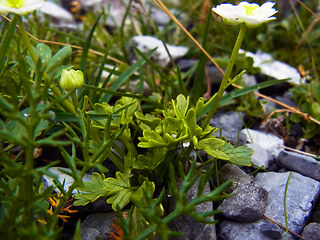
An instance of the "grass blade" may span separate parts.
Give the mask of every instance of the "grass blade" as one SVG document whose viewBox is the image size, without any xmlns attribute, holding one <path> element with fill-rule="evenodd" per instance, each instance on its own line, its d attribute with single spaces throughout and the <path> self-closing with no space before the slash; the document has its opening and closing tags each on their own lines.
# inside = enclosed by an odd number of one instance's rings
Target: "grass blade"
<svg viewBox="0 0 320 240">
<path fill-rule="evenodd" d="M 6 59 L 7 54 L 10 48 L 9 47 L 13 36 L 15 31 L 17 21 L 16 17 L 14 17 L 8 28 L 2 41 L 0 47 L 0 73 L 2 73 L 3 66 L 5 65 Z"/>
<path fill-rule="evenodd" d="M 132 76 L 138 69 L 142 67 L 142 65 L 147 61 L 144 59 L 139 59 L 136 63 L 132 64 L 131 67 L 121 74 L 118 78 L 109 88 L 109 90 L 113 90 L 114 91 L 118 90 L 118 88 Z M 104 101 L 108 103 L 112 96 L 111 94 L 107 94 L 106 96 L 105 94 Z M 157 49 L 154 49 L 147 54 L 146 55 L 147 58 L 150 58 L 156 50 Z"/>
</svg>

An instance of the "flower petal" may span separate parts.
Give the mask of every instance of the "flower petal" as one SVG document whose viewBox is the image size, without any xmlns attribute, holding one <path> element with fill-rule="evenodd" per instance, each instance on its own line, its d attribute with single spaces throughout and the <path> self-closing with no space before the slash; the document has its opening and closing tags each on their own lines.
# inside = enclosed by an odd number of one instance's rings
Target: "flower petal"
<svg viewBox="0 0 320 240">
<path fill-rule="evenodd" d="M 25 5 L 23 7 L 19 8 L 8 7 L 5 3 L 7 1 L 0 1 L 0 14 L 9 13 L 9 12 L 14 13 L 19 15 L 23 15 L 33 11 L 39 8 L 40 8 L 44 1 L 45 0 L 26 0 L 25 3 Z"/>
</svg>

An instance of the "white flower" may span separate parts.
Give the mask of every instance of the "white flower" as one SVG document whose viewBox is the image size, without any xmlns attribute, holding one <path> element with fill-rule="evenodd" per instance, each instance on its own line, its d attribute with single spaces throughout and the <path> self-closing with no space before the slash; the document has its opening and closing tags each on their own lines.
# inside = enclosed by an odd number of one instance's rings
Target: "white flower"
<svg viewBox="0 0 320 240">
<path fill-rule="evenodd" d="M 211 9 L 217 14 L 220 15 L 227 24 L 236 25 L 241 23 L 245 23 L 248 27 L 252 28 L 260 26 L 263 23 L 276 19 L 275 17 L 270 17 L 278 11 L 273 8 L 272 7 L 276 4 L 272 2 L 267 2 L 260 6 L 255 3 L 249 3 L 245 1 L 238 5 L 226 4 L 221 4 L 216 7 Z"/>
<path fill-rule="evenodd" d="M 46 0 L 0 0 L 0 14 L 9 13 L 9 12 L 14 13 L 19 15 L 23 15 L 33 11 L 41 7 L 42 3 Z"/>
</svg>

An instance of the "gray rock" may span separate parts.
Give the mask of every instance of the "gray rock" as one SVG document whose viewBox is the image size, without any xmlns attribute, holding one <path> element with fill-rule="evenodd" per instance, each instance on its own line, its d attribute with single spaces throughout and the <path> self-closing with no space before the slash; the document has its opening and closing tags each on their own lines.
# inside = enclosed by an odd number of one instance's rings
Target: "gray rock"
<svg viewBox="0 0 320 240">
<path fill-rule="evenodd" d="M 190 240 L 199 240 L 203 239 L 210 240 L 216 240 L 216 229 L 214 224 L 205 224 L 197 222 L 196 220 L 189 216 L 183 216 L 174 220 L 170 225 L 170 229 L 176 231 L 182 232 L 184 234 L 183 237 L 175 238 L 171 238 L 169 239 Z M 195 211 L 198 212 L 209 212 L 213 210 L 213 202 L 206 202 L 196 206 Z M 197 181 L 189 191 L 187 195 L 188 201 L 192 201 L 197 195 L 197 189 L 199 181 Z M 208 183 L 204 189 L 204 195 L 210 192 L 210 187 Z M 174 202 L 170 202 L 170 209 L 174 209 Z M 213 216 L 207 218 L 210 220 L 214 220 Z"/>
<path fill-rule="evenodd" d="M 263 101 L 261 101 L 261 103 L 263 106 L 265 115 L 267 116 L 268 115 L 272 112 L 277 109 L 277 104 L 274 102 L 267 99 L 263 99 Z"/>
<path fill-rule="evenodd" d="M 288 223 L 289 229 L 299 234 L 302 230 L 313 207 L 313 205 L 316 201 L 320 192 L 320 183 L 313 179 L 301 175 L 301 174 L 293 172 L 289 182 L 286 199 L 287 213 Z M 283 203 L 285 191 L 285 186 L 290 173 L 289 172 L 283 173 L 277 173 L 271 172 L 269 173 L 259 173 L 256 177 L 254 183 L 263 187 L 269 192 L 268 204 L 265 215 L 268 217 L 285 226 L 285 222 L 284 203 Z"/>
<path fill-rule="evenodd" d="M 313 178 L 319 181 L 320 181 L 320 162 L 319 162 L 313 158 L 308 156 L 296 153 L 287 151 L 281 151 L 276 159 L 276 162 L 280 165 L 286 167 L 287 169 L 295 171 L 300 173 L 305 176 Z"/>
<path fill-rule="evenodd" d="M 217 67 L 212 64 L 208 64 L 207 66 L 206 64 L 206 72 L 208 75 L 208 79 L 210 80 L 211 84 L 220 85 L 221 82 L 223 78 L 223 75 Z"/>
<path fill-rule="evenodd" d="M 151 18 L 159 25 L 165 25 L 169 23 L 171 19 L 165 12 L 158 8 L 151 8 Z"/>
<path fill-rule="evenodd" d="M 300 234 L 315 203 L 319 195 L 320 189 L 320 183 L 313 179 L 303 176 L 298 173 L 293 173 L 290 180 L 286 197 L 287 215 L 289 229 L 298 234 Z M 257 240 L 286 239 L 285 229 L 282 229 L 281 238 L 279 238 L 279 230 L 276 226 L 272 227 L 270 226 L 275 224 L 265 219 L 262 219 L 253 223 L 241 223 L 229 221 L 222 221 L 219 225 L 219 233 L 222 239 L 229 240 Z M 283 204 L 285 186 L 290 172 L 282 173 L 277 173 L 271 172 L 269 173 L 259 173 L 255 178 L 254 183 L 265 188 L 268 192 L 268 204 L 264 215 L 285 226 L 284 202 Z M 296 239 L 293 235 L 289 233 L 289 239 Z"/>
<path fill-rule="evenodd" d="M 238 185 L 238 184 L 242 183 L 243 184 L 249 184 L 252 182 L 253 178 L 247 174 L 239 167 L 233 164 L 228 163 L 224 165 L 223 165 L 220 170 L 219 173 L 220 181 L 221 183 L 225 182 L 229 180 L 233 180 L 233 182 L 231 186 L 228 190 L 228 193 L 230 193 L 235 190 Z"/>
<path fill-rule="evenodd" d="M 277 96 L 275 99 L 291 107 L 297 107 L 297 104 L 292 100 L 292 96 L 295 94 L 289 91 L 287 91 L 282 95 L 284 96 Z M 277 105 L 277 108 L 284 108 L 283 106 Z"/>
<path fill-rule="evenodd" d="M 95 240 L 100 239 L 100 233 L 97 229 L 88 227 L 84 228 L 81 228 L 80 234 L 81 232 L 81 240 Z"/>
<path fill-rule="evenodd" d="M 108 239 L 109 233 L 114 231 L 114 229 L 112 225 L 115 219 L 117 218 L 115 213 L 114 212 L 111 212 L 107 213 L 98 213 L 87 216 L 84 220 L 81 225 L 81 236 L 85 236 L 89 228 L 91 233 L 91 234 L 95 235 L 98 233 L 95 231 L 91 229 L 96 229 L 99 233 L 99 237 L 102 239 Z"/>
<path fill-rule="evenodd" d="M 315 222 L 308 224 L 303 230 L 302 235 L 303 239 L 310 240 L 319 240 L 320 238 L 320 223 L 316 223 Z"/>
<path fill-rule="evenodd" d="M 271 154 L 267 150 L 263 149 L 260 145 L 252 143 L 251 144 L 247 144 L 247 147 L 253 150 L 254 152 L 252 156 L 251 157 L 251 162 L 259 167 L 263 167 L 267 169 L 272 161 L 273 161 L 273 158 Z"/>
<path fill-rule="evenodd" d="M 253 143 L 261 146 L 261 148 L 265 149 L 272 157 L 276 157 L 281 150 L 281 146 L 284 145 L 284 140 L 272 134 L 263 132 L 261 131 L 250 129 L 244 129 L 240 131 L 243 132 L 246 136 L 246 142 L 251 143 Z"/>
<path fill-rule="evenodd" d="M 272 239 L 280 239 L 282 238 L 282 234 L 283 230 L 277 225 L 273 223 L 265 223 L 260 226 L 260 230 L 263 235 L 268 237 Z"/>
<path fill-rule="evenodd" d="M 63 171 L 71 173 L 70 172 L 72 171 L 70 169 L 61 167 L 52 167 L 48 169 L 50 173 L 56 176 L 58 178 L 57 179 L 63 187 L 64 189 L 64 191 L 68 191 L 70 186 L 73 184 L 74 180 L 71 176 L 63 172 Z M 47 175 L 43 175 L 43 180 L 45 188 L 46 187 L 51 187 L 51 186 L 55 187 L 55 191 L 58 192 L 60 192 L 59 191 L 54 182 L 52 177 Z M 85 182 L 92 182 L 91 175 L 87 174 L 85 174 L 82 179 L 84 183 Z M 72 193 L 74 194 L 78 192 L 77 190 L 73 190 Z M 79 173 L 81 172 L 79 171 L 78 171 Z"/>
<path fill-rule="evenodd" d="M 215 114 L 211 120 L 210 121 L 210 126 L 216 127 L 222 130 L 222 136 L 223 136 L 229 141 L 235 144 L 239 142 L 239 145 L 243 145 L 245 142 L 246 137 L 245 136 L 241 131 L 243 124 L 242 118 L 244 117 L 244 114 L 233 111 L 227 111 L 229 112 L 219 113 Z M 220 131 L 216 131 L 213 135 L 220 136 Z"/>
<path fill-rule="evenodd" d="M 170 59 L 166 50 L 162 42 L 158 39 L 154 37 L 150 36 L 134 36 L 130 41 L 130 45 L 133 46 L 137 47 L 142 53 L 146 54 L 152 50 L 152 49 L 157 48 L 157 49 L 151 58 L 151 60 L 164 67 L 168 65 L 170 63 Z M 188 51 L 188 48 L 183 46 L 175 46 L 167 44 L 167 48 L 173 60 L 177 59 L 184 56 Z"/>
<path fill-rule="evenodd" d="M 231 220 L 241 222 L 253 222 L 258 220 L 262 218 L 265 212 L 267 205 L 268 196 L 268 192 L 263 188 L 257 185 L 239 183 L 238 187 L 233 191 L 234 195 L 232 197 L 224 199 L 220 206 L 218 208 L 221 212 L 222 215 Z"/>
<path fill-rule="evenodd" d="M 256 77 L 254 75 L 244 74 L 242 76 L 242 81 L 243 81 L 245 85 L 249 87 L 250 86 L 256 85 L 257 83 Z"/>
<path fill-rule="evenodd" d="M 266 223 L 262 220 L 261 220 L 253 224 L 254 223 L 243 223 L 235 222 L 224 220 L 218 226 L 219 233 L 218 235 L 219 239 L 226 240 L 270 240 L 270 238 L 262 234 L 260 230 L 261 226 Z"/>
</svg>

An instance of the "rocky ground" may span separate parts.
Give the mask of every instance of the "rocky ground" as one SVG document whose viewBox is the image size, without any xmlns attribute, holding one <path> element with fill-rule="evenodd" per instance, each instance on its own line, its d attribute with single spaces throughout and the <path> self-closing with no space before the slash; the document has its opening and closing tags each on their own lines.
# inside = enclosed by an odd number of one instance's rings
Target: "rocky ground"
<svg viewBox="0 0 320 240">
<path fill-rule="evenodd" d="M 195 222 L 192 218 L 186 217 L 178 219 L 172 224 L 171 228 L 185 233 L 183 239 L 195 239 L 256 240 L 285 239 L 288 233 L 288 239 L 298 239 L 313 240 L 320 239 L 319 209 L 320 179 L 320 164 L 314 157 L 287 147 L 278 131 L 270 132 L 270 128 L 265 126 L 248 129 L 243 126 L 244 114 L 233 111 L 216 113 L 210 124 L 221 129 L 224 137 L 233 144 L 246 145 L 255 151 L 252 157 L 253 167 L 241 168 L 227 163 L 220 169 L 220 181 L 233 179 L 234 183 L 229 191 L 235 193 L 232 197 L 225 199 L 218 207 L 211 203 L 202 204 L 196 211 L 209 211 L 216 207 L 221 210 L 221 214 L 217 216 L 218 223 L 214 225 L 206 225 Z M 110 206 L 106 204 L 105 199 L 100 199 L 86 207 L 78 208 L 79 212 L 73 218 L 81 217 L 83 219 L 81 227 L 82 240 L 99 239 L 108 239 L 108 234 L 113 231 L 112 223 L 115 216 Z M 284 63 L 274 60 L 268 53 L 259 52 L 247 54 L 253 57 L 255 64 L 261 68 L 263 74 L 276 79 L 291 78 L 292 82 L 299 83 L 300 77 L 296 69 Z M 66 8 L 70 7 L 70 1 L 63 1 L 62 6 L 50 2 L 41 11 L 56 20 L 56 24 L 61 27 L 76 28 L 79 23 Z M 152 60 L 163 66 L 169 64 L 170 60 L 162 45 L 161 41 L 149 36 L 136 36 L 131 39 L 131 44 L 144 52 L 159 46 Z M 114 22 L 121 21 L 125 9 L 119 0 L 102 1 L 83 1 L 81 3 L 84 9 L 92 8 L 97 9 L 103 4 L 107 6 L 111 4 L 110 13 L 114 15 Z M 183 58 L 188 50 L 185 46 L 168 46 L 173 59 L 179 60 L 182 70 L 193 64 L 191 60 Z M 164 13 L 153 7 L 152 15 L 159 25 L 166 23 L 169 19 Z M 60 182 L 65 181 L 65 188 L 73 181 L 56 168 L 51 168 L 52 172 L 58 175 Z M 294 107 L 289 91 L 284 91 L 277 99 Z M 65 240 L 72 236 L 72 225 L 75 221 L 71 220 L 66 226 Z M 257 83 L 257 76 L 245 75 L 246 81 L 252 84 Z M 269 109 L 280 108 L 270 101 L 265 107 Z M 188 193 L 191 200 L 196 193 L 197 186 Z M 293 138 L 299 134 L 299 126 L 291 132 Z M 209 66 L 209 72 L 217 77 L 215 67 Z M 48 185 L 53 184 L 49 177 L 43 180 Z M 89 174 L 85 176 L 84 181 L 92 181 Z M 141 7 L 139 1 L 135 1 L 135 7 Z M 262 169 L 259 173 L 255 173 L 257 169 Z M 115 23 L 107 22 L 106 25 L 111 25 Z M 209 185 L 206 191 L 210 191 Z M 286 234 L 286 225 L 288 230 Z"/>
</svg>

